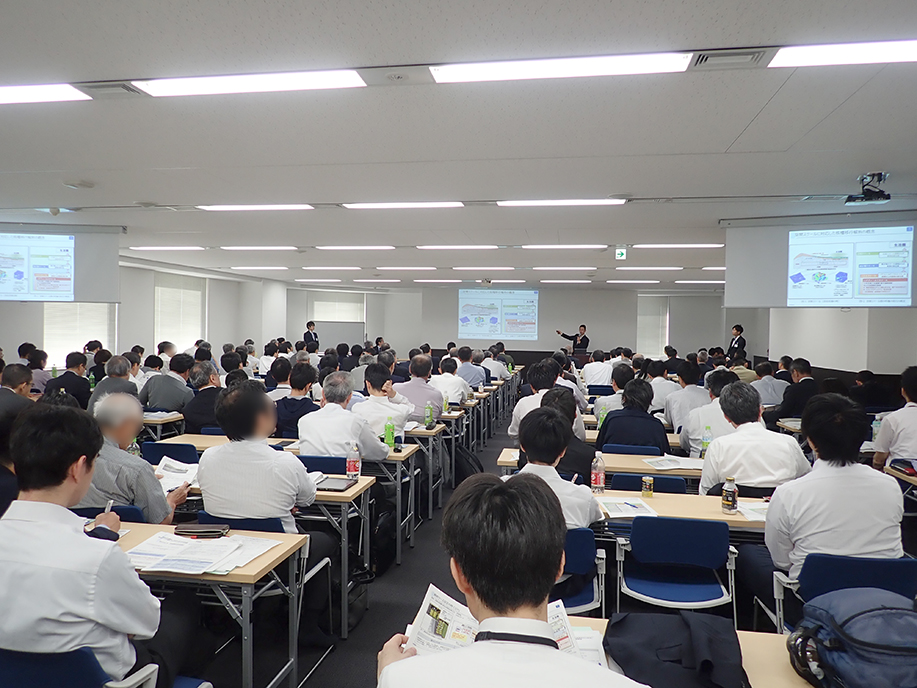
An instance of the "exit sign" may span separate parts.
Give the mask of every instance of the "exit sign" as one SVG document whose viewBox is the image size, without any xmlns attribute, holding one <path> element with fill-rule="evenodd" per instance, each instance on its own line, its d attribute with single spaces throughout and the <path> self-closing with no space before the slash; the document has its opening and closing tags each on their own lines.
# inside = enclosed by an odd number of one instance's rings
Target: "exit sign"
<svg viewBox="0 0 917 688">
<path fill-rule="evenodd" d="M 626 260 L 627 254 L 627 248 L 616 248 L 615 251 L 615 260 Z"/>
</svg>

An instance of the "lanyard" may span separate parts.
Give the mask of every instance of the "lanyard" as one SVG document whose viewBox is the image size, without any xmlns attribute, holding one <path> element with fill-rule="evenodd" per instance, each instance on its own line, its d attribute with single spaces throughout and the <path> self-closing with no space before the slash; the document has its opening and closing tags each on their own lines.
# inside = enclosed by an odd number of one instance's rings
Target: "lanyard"
<svg viewBox="0 0 917 688">
<path fill-rule="evenodd" d="M 538 645 L 544 645 L 555 649 L 559 649 L 558 645 L 553 639 L 535 636 L 511 633 L 504 633 L 488 631 L 482 631 L 477 634 L 475 638 L 475 642 L 492 640 L 493 641 L 513 642 Z"/>
</svg>

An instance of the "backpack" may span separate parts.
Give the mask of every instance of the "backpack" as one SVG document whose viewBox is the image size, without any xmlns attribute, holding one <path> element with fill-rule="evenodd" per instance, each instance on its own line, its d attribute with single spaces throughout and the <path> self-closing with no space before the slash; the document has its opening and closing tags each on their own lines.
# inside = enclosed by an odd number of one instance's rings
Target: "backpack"
<svg viewBox="0 0 917 688">
<path fill-rule="evenodd" d="M 787 641 L 791 662 L 797 673 L 817 688 L 917 688 L 917 613 L 914 600 L 885 590 L 873 588 L 853 588 L 833 591 L 818 596 L 806 603 L 803 610 L 803 618 Z"/>
<path fill-rule="evenodd" d="M 464 446 L 457 444 L 455 447 L 455 485 L 457 486 L 465 479 L 475 474 L 484 472 L 483 466 L 478 457 Z"/>
</svg>

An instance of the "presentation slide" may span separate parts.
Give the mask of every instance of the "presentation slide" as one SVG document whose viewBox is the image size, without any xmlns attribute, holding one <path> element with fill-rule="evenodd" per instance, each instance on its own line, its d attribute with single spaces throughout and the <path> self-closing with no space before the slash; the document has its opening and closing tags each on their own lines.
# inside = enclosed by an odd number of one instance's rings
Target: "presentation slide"
<svg viewBox="0 0 917 688">
<path fill-rule="evenodd" d="M 538 335 L 538 291 L 478 289 L 474 290 L 459 290 L 458 321 L 458 339 L 519 340 L 536 340 Z"/>
<path fill-rule="evenodd" d="M 787 307 L 909 307 L 912 300 L 912 284 L 913 226 L 793 231 L 789 233 L 787 292 Z"/>
<path fill-rule="evenodd" d="M 0 300 L 25 301 L 74 301 L 74 236 L 60 235 L 0 234 Z"/>
</svg>

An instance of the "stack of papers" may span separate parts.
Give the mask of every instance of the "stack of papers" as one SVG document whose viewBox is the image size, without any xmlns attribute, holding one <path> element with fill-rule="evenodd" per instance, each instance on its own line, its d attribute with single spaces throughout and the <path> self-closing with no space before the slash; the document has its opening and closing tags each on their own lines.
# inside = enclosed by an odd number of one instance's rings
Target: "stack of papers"
<svg viewBox="0 0 917 688">
<path fill-rule="evenodd" d="M 168 493 L 176 488 L 180 487 L 186 482 L 193 486 L 198 486 L 197 479 L 198 464 L 188 464 L 180 462 L 166 456 L 161 460 L 160 464 L 156 467 L 155 472 L 165 493 Z"/>
<path fill-rule="evenodd" d="M 866 441 L 862 443 L 859 452 L 865 454 L 874 453 L 877 451 L 875 445 L 873 441 Z"/>
<path fill-rule="evenodd" d="M 751 521 L 762 522 L 766 521 L 766 518 L 768 503 L 739 503 L 738 510 L 747 520 Z"/>
<path fill-rule="evenodd" d="M 692 458 L 680 457 L 669 455 L 665 455 L 661 458 L 643 459 L 645 463 L 656 470 L 665 471 L 665 470 L 684 469 L 703 470 L 704 460 L 699 458 Z"/>
<path fill-rule="evenodd" d="M 276 546 L 282 544 L 281 541 L 238 535 L 232 535 L 225 539 L 238 544 L 238 548 L 232 552 L 226 557 L 207 570 L 207 573 L 222 575 L 227 574 L 236 568 L 244 566 Z"/>
<path fill-rule="evenodd" d="M 801 430 L 801 418 L 781 418 L 778 422 L 782 424 L 792 428 L 796 431 Z"/>
<path fill-rule="evenodd" d="M 638 516 L 650 516 L 654 517 L 658 515 L 646 502 L 639 498 L 635 497 L 610 497 L 598 496 L 597 500 L 609 518 L 632 518 Z"/>
<path fill-rule="evenodd" d="M 179 420 L 183 418 L 182 414 L 177 412 L 161 411 L 156 412 L 145 412 L 143 415 L 144 421 L 151 421 L 156 420 L 161 421 L 170 419 Z"/>
<path fill-rule="evenodd" d="M 597 631 L 587 627 L 578 627 L 574 626 L 572 629 L 575 642 L 579 650 L 581 656 L 588 661 L 595 663 L 604 668 L 608 668 L 605 650 L 603 644 L 603 635 Z"/>
<path fill-rule="evenodd" d="M 419 428 L 424 428 L 425 426 L 419 422 L 413 421 L 409 421 L 405 423 L 404 430 L 405 432 L 409 432 Z"/>
<path fill-rule="evenodd" d="M 189 539 L 165 532 L 160 532 L 127 552 L 133 568 L 146 572 L 169 572 L 193 575 L 208 573 L 224 575 L 239 566 L 243 566 L 280 543 L 280 541 L 236 535 L 212 540 L 201 540 Z"/>
</svg>

